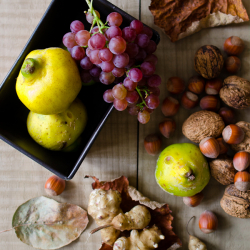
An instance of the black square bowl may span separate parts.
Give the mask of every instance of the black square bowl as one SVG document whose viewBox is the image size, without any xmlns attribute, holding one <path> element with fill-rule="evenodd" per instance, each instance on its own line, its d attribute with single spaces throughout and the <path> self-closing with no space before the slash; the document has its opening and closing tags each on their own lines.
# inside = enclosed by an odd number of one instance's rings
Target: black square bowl
<svg viewBox="0 0 250 250">
<path fill-rule="evenodd" d="M 86 21 L 83 11 L 88 10 L 88 7 L 84 0 L 52 0 L 52 1 L 35 30 L 8 74 L 0 86 L 0 115 L 5 118 L 0 120 L 0 138 L 4 141 L 49 170 L 64 179 L 71 179 L 77 171 L 91 146 L 112 110 L 114 105 L 103 102 L 102 94 L 109 87 L 99 83 L 89 86 L 83 86 L 81 91 L 78 97 L 82 100 L 86 107 L 88 115 L 88 120 L 87 125 L 81 137 L 82 143 L 78 151 L 74 152 L 59 152 L 47 150 L 39 145 L 29 136 L 26 125 L 26 121 L 29 111 L 20 101 L 17 96 L 15 88 L 16 80 L 24 59 L 30 51 L 37 49 L 44 49 L 50 47 L 60 47 L 63 35 L 69 31 L 70 23 L 75 20 L 79 20 L 83 22 L 86 28 L 90 29 L 90 25 Z M 93 6 L 101 15 L 102 20 L 105 21 L 108 14 L 115 11 L 120 13 L 123 17 L 123 21 L 122 28 L 129 25 L 134 18 L 112 4 L 105 0 L 93 0 Z M 153 30 L 153 40 L 158 44 L 160 39 L 159 34 Z"/>
</svg>

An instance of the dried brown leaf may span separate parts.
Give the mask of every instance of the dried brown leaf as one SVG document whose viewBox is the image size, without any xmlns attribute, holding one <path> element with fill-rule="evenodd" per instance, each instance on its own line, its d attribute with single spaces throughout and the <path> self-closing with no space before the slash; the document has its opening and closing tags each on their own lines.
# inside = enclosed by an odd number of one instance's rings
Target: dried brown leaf
<svg viewBox="0 0 250 250">
<path fill-rule="evenodd" d="M 149 8 L 154 17 L 154 21 L 156 25 L 163 29 L 173 42 L 199 31 L 204 28 L 212 27 L 234 23 L 239 23 L 250 20 L 249 19 L 247 12 L 241 0 L 170 0 L 152 0 Z"/>
</svg>

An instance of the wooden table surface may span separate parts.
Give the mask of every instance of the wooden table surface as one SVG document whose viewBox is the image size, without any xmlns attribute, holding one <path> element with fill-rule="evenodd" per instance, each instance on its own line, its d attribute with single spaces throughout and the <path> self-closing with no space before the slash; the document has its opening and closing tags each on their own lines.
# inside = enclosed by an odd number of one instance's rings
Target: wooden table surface
<svg viewBox="0 0 250 250">
<path fill-rule="evenodd" d="M 250 222 L 246 219 L 239 219 L 229 216 L 221 208 L 219 203 L 225 188 L 212 178 L 204 191 L 205 197 L 201 205 L 195 208 L 190 208 L 184 205 L 181 198 L 172 196 L 161 190 L 155 182 L 154 174 L 157 157 L 148 156 L 144 149 L 143 142 L 146 135 L 150 133 L 158 132 L 158 124 L 164 118 L 159 107 L 152 115 L 149 123 L 145 125 L 138 125 L 136 118 L 131 116 L 124 112 L 113 111 L 74 178 L 67 183 L 67 187 L 64 193 L 55 199 L 62 202 L 74 203 L 86 209 L 91 188 L 91 179 L 84 179 L 85 174 L 94 175 L 102 180 L 109 180 L 124 175 L 128 177 L 130 184 L 137 187 L 143 194 L 156 201 L 168 203 L 174 215 L 173 229 L 183 242 L 183 249 L 187 249 L 188 236 L 185 229 L 185 225 L 190 217 L 194 215 L 198 216 L 206 209 L 212 210 L 217 215 L 219 222 L 219 228 L 214 234 L 206 235 L 200 232 L 197 218 L 190 225 L 190 231 L 205 242 L 210 250 L 231 250 L 236 249 L 245 250 L 250 249 L 249 242 L 249 234 Z M 224 40 L 228 37 L 234 35 L 240 36 L 246 43 L 246 49 L 242 56 L 242 69 L 239 75 L 250 80 L 250 32 L 249 22 L 244 24 L 207 29 L 184 39 L 176 43 L 172 43 L 162 31 L 153 24 L 153 18 L 148 8 L 151 0 L 112 0 L 111 2 L 130 14 L 157 30 L 162 37 L 156 53 L 159 59 L 157 67 L 157 71 L 163 80 L 161 87 L 161 101 L 167 96 L 166 85 L 167 79 L 172 76 L 179 76 L 186 80 L 194 74 L 193 59 L 195 51 L 202 45 L 212 44 L 222 49 Z M 45 195 L 44 183 L 51 174 L 50 172 L 4 142 L 0 140 L 0 231 L 11 227 L 13 214 L 19 205 L 34 197 Z M 32 33 L 49 4 L 51 0 L 0 0 L 0 82 L 3 80 Z M 86 242 L 88 232 L 96 226 L 90 217 L 90 222 L 85 232 L 79 239 L 62 249 L 78 250 L 83 249 L 95 250 L 99 248 L 101 240 L 98 232 Z M 15 235 L 14 230 L 0 235 L 0 250 L 28 250 L 33 248 L 21 242 Z M 174 118 L 177 124 L 177 129 L 173 138 L 163 140 L 164 147 L 173 143 L 189 141 L 182 135 L 181 129 L 183 121 L 194 111 L 187 111 L 181 108 Z M 249 109 L 237 113 L 238 120 L 250 121 Z M 249 14 L 250 12 L 250 1 L 242 0 Z"/>
</svg>

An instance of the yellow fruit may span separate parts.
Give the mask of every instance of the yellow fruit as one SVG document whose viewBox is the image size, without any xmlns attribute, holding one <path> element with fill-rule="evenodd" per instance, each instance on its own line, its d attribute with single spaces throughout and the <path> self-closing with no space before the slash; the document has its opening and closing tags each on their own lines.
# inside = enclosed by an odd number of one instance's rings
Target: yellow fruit
<svg viewBox="0 0 250 250">
<path fill-rule="evenodd" d="M 24 62 L 17 79 L 16 86 L 16 91 L 19 98 L 28 109 L 35 113 L 47 115 L 60 113 L 66 110 L 77 96 L 82 86 L 80 75 L 77 66 L 70 53 L 60 48 L 49 48 L 42 50 L 36 50 L 29 53 Z"/>
<path fill-rule="evenodd" d="M 200 150 L 196 145 L 189 143 L 181 143 L 179 144 L 173 144 L 164 149 L 161 153 L 158 159 L 156 169 L 155 175 L 157 183 L 163 190 L 173 195 L 180 196 L 192 196 L 197 193 L 201 192 L 208 183 L 210 178 L 210 173 L 208 165 L 206 159 L 203 155 Z"/>
<path fill-rule="evenodd" d="M 78 138 L 83 131 L 85 127 L 87 119 L 87 114 L 84 106 L 79 99 L 75 99 L 75 100 L 66 111 L 58 114 L 50 115 L 44 115 L 35 113 L 31 111 L 28 116 L 27 121 L 27 125 L 28 131 L 30 135 L 37 143 L 46 148 L 52 150 L 56 151 L 61 150 L 73 144 Z"/>
</svg>

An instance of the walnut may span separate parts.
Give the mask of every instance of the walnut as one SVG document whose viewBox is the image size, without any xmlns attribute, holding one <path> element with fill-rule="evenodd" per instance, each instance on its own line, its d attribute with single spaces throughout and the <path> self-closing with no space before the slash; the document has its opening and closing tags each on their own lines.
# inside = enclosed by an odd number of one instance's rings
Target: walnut
<svg viewBox="0 0 250 250">
<path fill-rule="evenodd" d="M 219 115 L 214 112 L 210 111 L 202 110 L 191 114 L 183 124 L 182 129 L 183 134 L 190 140 L 196 143 L 198 143 L 203 139 L 206 137 L 213 137 L 215 138 L 220 136 L 225 126 L 225 125 L 222 119 Z"/>
<path fill-rule="evenodd" d="M 194 62 L 195 70 L 203 77 L 207 79 L 211 79 L 219 76 L 223 67 L 224 61 L 223 57 L 220 50 L 215 46 L 211 45 L 206 45 L 204 46 L 203 46 L 196 52 Z"/>
<path fill-rule="evenodd" d="M 228 185 L 232 183 L 234 183 L 234 177 L 237 171 L 235 169 L 233 165 L 233 160 L 228 157 L 229 156 L 223 155 L 216 159 L 212 160 L 209 164 L 210 164 L 210 168 L 211 174 L 217 181 L 223 185 Z"/>
<path fill-rule="evenodd" d="M 220 204 L 223 210 L 228 214 L 235 217 L 240 218 L 250 218 L 250 191 L 244 192 L 240 191 L 232 184 L 226 188 L 223 196 L 220 202 Z"/>
<path fill-rule="evenodd" d="M 224 81 L 222 89 L 220 91 L 220 97 L 223 101 L 227 105 L 236 109 L 244 109 L 249 107 L 250 105 L 250 82 L 247 80 L 243 78 L 236 76 L 228 76 Z"/>
<path fill-rule="evenodd" d="M 242 128 L 245 133 L 245 135 L 244 139 L 241 143 L 237 144 L 232 144 L 231 147 L 233 150 L 238 152 L 239 151 L 245 151 L 249 153 L 250 153 L 250 124 L 249 122 L 241 121 L 237 123 L 236 124 L 236 125 Z"/>
</svg>

